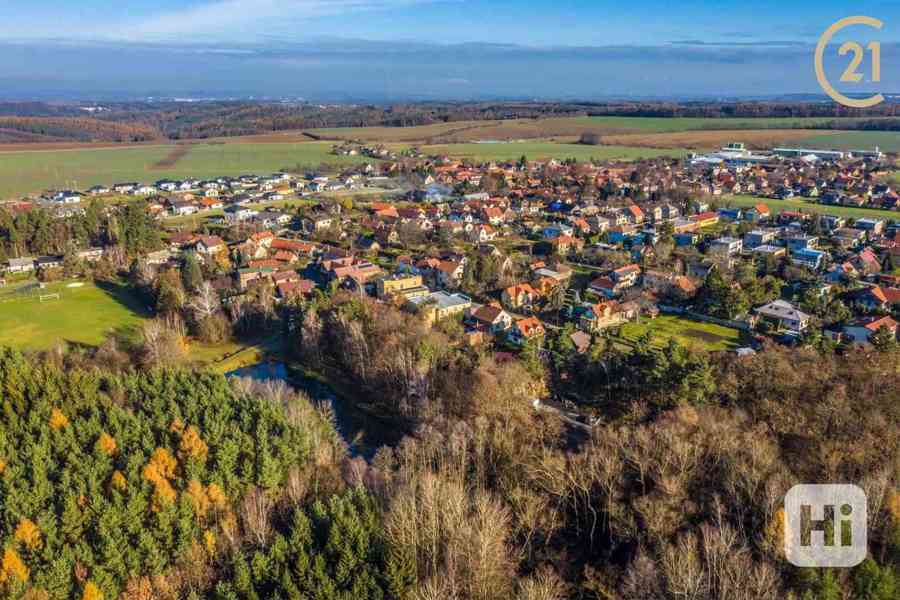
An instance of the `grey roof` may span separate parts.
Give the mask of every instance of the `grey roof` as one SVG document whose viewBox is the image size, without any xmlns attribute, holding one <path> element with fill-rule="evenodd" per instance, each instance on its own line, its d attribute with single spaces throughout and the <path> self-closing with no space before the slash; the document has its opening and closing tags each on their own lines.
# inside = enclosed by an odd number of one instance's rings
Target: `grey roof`
<svg viewBox="0 0 900 600">
<path fill-rule="evenodd" d="M 783 318 L 801 321 L 811 318 L 809 316 L 796 308 L 789 302 L 782 300 L 776 300 L 756 309 L 756 312 L 774 318 Z"/>
</svg>

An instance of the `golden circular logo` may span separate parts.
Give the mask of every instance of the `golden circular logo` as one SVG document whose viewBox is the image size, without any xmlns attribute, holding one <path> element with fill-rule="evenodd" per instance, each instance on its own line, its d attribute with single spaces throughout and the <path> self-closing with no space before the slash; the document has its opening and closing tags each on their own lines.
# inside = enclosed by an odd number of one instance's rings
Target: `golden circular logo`
<svg viewBox="0 0 900 600">
<path fill-rule="evenodd" d="M 825 73 L 823 61 L 825 50 L 835 34 L 846 27 L 854 25 L 864 25 L 880 30 L 884 24 L 881 20 L 866 16 L 851 16 L 840 20 L 831 25 L 820 37 L 815 52 L 815 71 L 818 82 L 827 95 L 837 102 L 848 107 L 861 108 L 868 108 L 879 104 L 884 101 L 883 95 L 879 93 L 867 98 L 859 99 L 849 98 L 835 89 L 829 81 Z M 856 71 L 865 56 L 865 51 L 861 45 L 856 42 L 850 41 L 843 44 L 837 52 L 842 56 L 852 52 L 853 58 L 841 77 L 841 81 L 847 82 L 860 83 L 864 76 Z M 866 45 L 871 54 L 872 65 L 871 80 L 875 82 L 880 81 L 880 43 L 872 42 Z"/>
</svg>

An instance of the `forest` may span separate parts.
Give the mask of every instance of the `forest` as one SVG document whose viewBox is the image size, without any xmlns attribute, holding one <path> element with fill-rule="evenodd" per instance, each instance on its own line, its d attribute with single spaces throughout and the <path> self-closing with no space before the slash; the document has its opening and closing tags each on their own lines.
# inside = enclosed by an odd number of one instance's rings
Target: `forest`
<svg viewBox="0 0 900 600">
<path fill-rule="evenodd" d="M 89 142 L 142 142 L 161 138 L 159 133 L 152 128 L 142 123 L 119 123 L 90 118 L 76 117 L 0 117 L 0 142 L 7 143 L 14 142 L 53 142 L 66 141 Z"/>
<path fill-rule="evenodd" d="M 525 349 L 523 360 L 501 361 L 492 352 L 458 343 L 461 329 L 452 319 L 430 329 L 418 316 L 339 291 L 279 311 L 294 363 L 326 377 L 406 433 L 404 440 L 367 460 L 352 456 L 335 432 L 330 411 L 287 387 L 184 370 L 158 352 L 155 361 L 112 360 L 109 348 L 25 356 L 5 349 L 0 355 L 0 546 L 0 585 L 7 597 L 56 599 L 243 598 L 533 600 L 594 599 L 889 600 L 897 597 L 900 560 L 900 435 L 900 359 L 895 348 L 848 358 L 827 350 L 771 347 L 747 358 L 690 353 L 673 343 L 663 349 L 641 341 L 630 352 L 601 344 L 584 356 L 556 341 L 549 345 L 549 362 Z M 783 559 L 783 495 L 797 481 L 854 481 L 866 490 L 870 504 L 869 559 L 855 569 L 794 569 Z M 604 413 L 591 434 L 573 432 L 552 414 L 534 411 L 531 403 L 560 372 Z"/>
</svg>

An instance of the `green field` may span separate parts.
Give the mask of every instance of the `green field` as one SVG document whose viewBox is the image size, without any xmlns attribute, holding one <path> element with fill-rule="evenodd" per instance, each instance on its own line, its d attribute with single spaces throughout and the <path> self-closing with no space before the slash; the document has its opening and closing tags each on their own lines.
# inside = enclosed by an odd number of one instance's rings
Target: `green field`
<svg viewBox="0 0 900 600">
<path fill-rule="evenodd" d="M 48 284 L 45 289 L 24 293 L 23 286 L 29 284 L 12 284 L 0 289 L 0 344 L 23 349 L 45 350 L 51 348 L 59 342 L 70 342 L 89 345 L 98 345 L 110 333 L 131 334 L 147 315 L 146 309 L 126 286 L 116 284 L 81 282 L 81 287 L 69 287 L 69 282 Z M 60 294 L 60 299 L 51 299 L 41 302 L 38 295 Z"/>
<path fill-rule="evenodd" d="M 427 143 L 427 139 L 437 142 L 458 142 L 482 140 L 509 140 L 577 136 L 586 131 L 602 134 L 636 134 L 661 133 L 700 130 L 769 129 L 790 129 L 814 127 L 842 119 L 826 117 L 799 118 L 701 118 L 687 117 L 681 118 L 649 117 L 605 116 L 586 117 L 556 117 L 529 119 L 462 121 L 405 127 L 328 128 L 307 130 L 312 134 L 327 139 L 354 139 L 375 142 L 414 142 Z M 849 123 L 856 119 L 843 119 Z"/>
<path fill-rule="evenodd" d="M 748 207 L 760 203 L 764 203 L 775 213 L 783 211 L 799 211 L 818 214 L 826 214 L 850 218 L 857 218 L 870 217 L 900 220 L 900 212 L 863 208 L 824 205 L 816 203 L 811 199 L 799 198 L 783 199 L 785 200 L 763 198 L 745 195 L 722 196 L 717 202 L 721 205 L 726 206 Z"/>
<path fill-rule="evenodd" d="M 427 154 L 446 155 L 457 158 L 466 158 L 483 161 L 500 161 L 517 160 L 523 155 L 531 160 L 572 158 L 582 161 L 591 159 L 606 160 L 622 159 L 631 160 L 661 156 L 683 156 L 685 151 L 673 149 L 638 148 L 618 146 L 595 146 L 576 144 L 565 144 L 541 141 L 529 142 L 477 143 L 422 146 L 422 151 Z"/>
<path fill-rule="evenodd" d="M 622 327 L 622 336 L 625 340 L 632 341 L 637 339 L 648 331 L 652 332 L 654 345 L 663 346 L 672 338 L 691 349 L 710 351 L 718 351 L 734 349 L 740 345 L 741 331 L 711 323 L 700 322 L 677 316 L 669 315 L 662 315 L 653 319 L 642 318 L 638 321 L 628 323 Z"/>
<path fill-rule="evenodd" d="M 900 152 L 900 132 L 894 131 L 843 131 L 838 134 L 815 136 L 792 141 L 790 147 L 804 147 L 818 149 L 853 150 L 870 150 L 877 146 L 884 152 Z"/>
<path fill-rule="evenodd" d="M 329 153 L 333 144 L 326 142 L 304 142 L 300 143 L 228 143 L 196 144 L 172 166 L 161 168 L 157 166 L 173 149 L 174 145 L 138 146 L 124 146 L 120 148 L 52 150 L 37 150 L 0 152 L 0 200 L 55 188 L 69 188 L 84 189 L 97 184 L 110 184 L 123 181 L 151 182 L 165 178 L 206 177 L 252 173 L 264 174 L 285 168 L 318 166 L 323 163 L 332 164 L 353 164 L 373 160 L 363 157 L 336 156 Z"/>
</svg>

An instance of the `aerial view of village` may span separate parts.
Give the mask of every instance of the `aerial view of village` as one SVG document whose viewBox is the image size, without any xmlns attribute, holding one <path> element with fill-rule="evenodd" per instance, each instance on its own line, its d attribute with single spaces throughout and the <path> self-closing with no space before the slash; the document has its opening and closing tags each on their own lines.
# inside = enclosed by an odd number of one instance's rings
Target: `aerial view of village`
<svg viewBox="0 0 900 600">
<path fill-rule="evenodd" d="M 893 28 L 837 19 L 860 11 L 832 1 L 809 35 L 788 42 L 755 24 L 740 35 L 710 22 L 692 5 L 679 15 L 659 1 L 641 39 L 617 32 L 603 45 L 586 26 L 565 21 L 567 8 L 534 3 L 546 20 L 509 16 L 490 2 L 465 3 L 497 27 L 464 18 L 477 42 L 449 33 L 440 19 L 461 19 L 446 2 L 201 1 L 109 8 L 128 35 L 93 29 L 87 21 L 105 3 L 88 0 L 84 8 L 63 10 L 78 33 L 57 38 L 37 24 L 42 11 L 14 1 L 0 16 L 22 25 L 3 32 L 0 89 L 0 597 L 33 600 L 267 599 L 364 600 L 897 600 L 900 587 L 900 95 L 874 92 L 900 90 L 900 11 L 863 1 Z M 833 90 L 848 51 L 815 40 L 835 20 L 835 29 L 871 25 L 882 36 L 859 54 L 877 62 L 851 95 Z M 296 44 L 281 33 L 301 25 L 323 35 Z M 447 41 L 407 41 L 411 22 Z M 531 69 L 550 69 L 551 92 L 534 86 Z M 607 8 L 610 19 L 640 19 L 628 7 Z M 755 43 L 779 55 L 778 70 L 767 65 Z M 596 81 L 582 75 L 585 56 L 597 63 Z M 598 7 L 575 1 L 577 14 L 595 16 Z M 826 51 L 842 64 L 815 70 Z M 652 85 L 628 64 L 660 77 Z M 347 37 L 326 37 L 340 22 Z"/>
</svg>

